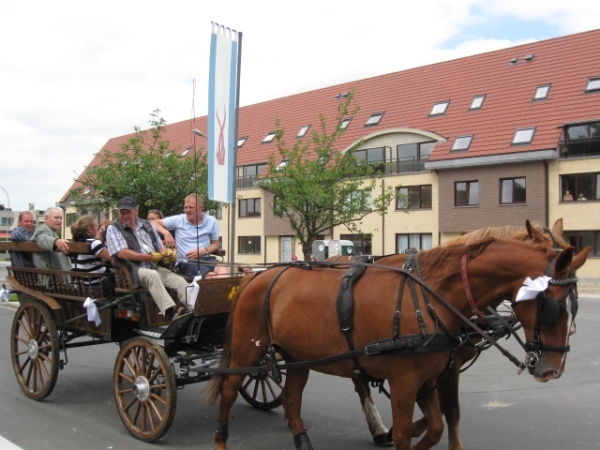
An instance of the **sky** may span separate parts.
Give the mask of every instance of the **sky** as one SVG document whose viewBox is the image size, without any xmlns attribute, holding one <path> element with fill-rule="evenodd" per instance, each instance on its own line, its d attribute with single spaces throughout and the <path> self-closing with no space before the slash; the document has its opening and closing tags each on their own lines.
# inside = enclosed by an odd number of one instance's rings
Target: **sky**
<svg viewBox="0 0 600 450">
<path fill-rule="evenodd" d="M 94 3 L 65 0 L 32 0 L 26 1 L 0 0 L 0 202 L 16 211 L 25 210 L 31 202 L 39 211 L 55 205 L 108 139 L 134 132 L 135 125 L 146 129 L 152 111 L 158 109 L 168 124 L 206 115 L 208 107 L 208 73 L 211 21 L 242 32 L 240 107 L 324 87 L 522 44 L 600 28 L 600 3 L 587 0 L 427 0 L 373 0 L 366 2 L 239 0 L 206 1 L 106 0 Z"/>
</svg>

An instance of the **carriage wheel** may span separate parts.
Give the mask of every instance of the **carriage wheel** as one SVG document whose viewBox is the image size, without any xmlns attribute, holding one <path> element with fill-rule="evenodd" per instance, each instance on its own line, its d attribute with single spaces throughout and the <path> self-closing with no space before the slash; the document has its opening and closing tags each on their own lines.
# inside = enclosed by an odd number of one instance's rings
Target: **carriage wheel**
<svg viewBox="0 0 600 450">
<path fill-rule="evenodd" d="M 249 373 L 239 391 L 242 396 L 249 404 L 258 409 L 265 410 L 270 410 L 281 406 L 281 395 L 286 379 L 286 372 L 282 369 L 281 374 L 282 380 L 279 382 L 273 379 L 271 371 L 267 372 Z M 260 362 L 264 364 L 264 360 Z"/>
<path fill-rule="evenodd" d="M 59 345 L 55 322 L 48 308 L 43 304 L 33 301 L 29 301 L 22 304 L 17 311 L 12 324 L 11 343 L 12 362 L 17 380 L 21 388 L 27 396 L 35 400 L 42 400 L 52 392 L 58 376 L 59 364 Z"/>
<path fill-rule="evenodd" d="M 151 442 L 156 441 L 168 431 L 174 419 L 177 401 L 175 376 L 174 371 L 164 350 L 159 344 L 150 339 L 142 337 L 136 337 L 125 342 L 118 355 L 114 370 L 114 391 L 117 408 L 124 424 L 131 434 L 142 441 Z"/>
</svg>

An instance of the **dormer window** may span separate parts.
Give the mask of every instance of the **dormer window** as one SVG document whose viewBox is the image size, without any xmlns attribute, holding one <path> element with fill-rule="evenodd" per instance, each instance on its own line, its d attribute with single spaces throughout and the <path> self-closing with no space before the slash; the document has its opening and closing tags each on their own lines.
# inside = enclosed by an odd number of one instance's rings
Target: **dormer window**
<svg viewBox="0 0 600 450">
<path fill-rule="evenodd" d="M 463 151 L 468 150 L 471 144 L 473 137 L 473 135 L 469 135 L 465 136 L 461 136 L 456 138 L 451 148 L 451 151 Z"/>
<path fill-rule="evenodd" d="M 516 130 L 511 145 L 530 144 L 533 139 L 535 131 L 535 127 L 533 128 L 528 128 L 520 129 Z"/>
<path fill-rule="evenodd" d="M 547 98 L 549 93 L 550 88 L 551 84 L 547 84 L 545 85 L 541 85 L 537 87 L 533 97 L 533 100 L 542 100 Z"/>
<path fill-rule="evenodd" d="M 600 91 L 600 77 L 594 77 L 589 79 L 586 88 L 586 92 L 596 91 Z"/>
<path fill-rule="evenodd" d="M 191 151 L 192 147 L 190 147 L 192 146 L 188 147 L 182 152 L 180 156 L 183 157 L 184 157 Z"/>
<path fill-rule="evenodd" d="M 310 125 L 304 125 L 299 131 L 296 137 L 296 138 L 300 138 L 305 136 L 310 127 Z"/>
<path fill-rule="evenodd" d="M 482 108 L 486 95 L 479 95 L 474 97 L 471 104 L 469 108 L 469 110 L 480 109 Z"/>
<path fill-rule="evenodd" d="M 247 136 L 243 137 L 238 138 L 237 144 L 237 148 L 238 148 L 242 147 L 248 138 Z"/>
<path fill-rule="evenodd" d="M 345 129 L 348 127 L 352 119 L 353 118 L 344 118 L 340 124 L 340 129 L 344 130 Z"/>
<path fill-rule="evenodd" d="M 262 141 L 262 143 L 269 143 L 273 141 L 276 135 L 276 132 L 272 131 L 274 132 L 269 132 Z"/>
<path fill-rule="evenodd" d="M 444 115 L 449 104 L 449 101 L 443 101 L 445 102 L 441 102 L 434 104 L 429 115 L 431 116 L 436 115 Z"/>
<path fill-rule="evenodd" d="M 278 165 L 276 168 L 277 171 L 281 170 L 287 166 L 289 162 L 288 160 L 282 160 Z"/>
<path fill-rule="evenodd" d="M 380 113 L 375 113 L 371 115 L 367 121 L 366 120 L 365 126 L 373 126 L 379 124 L 379 123 L 381 120 L 384 113 L 382 112 L 378 112 Z"/>
</svg>

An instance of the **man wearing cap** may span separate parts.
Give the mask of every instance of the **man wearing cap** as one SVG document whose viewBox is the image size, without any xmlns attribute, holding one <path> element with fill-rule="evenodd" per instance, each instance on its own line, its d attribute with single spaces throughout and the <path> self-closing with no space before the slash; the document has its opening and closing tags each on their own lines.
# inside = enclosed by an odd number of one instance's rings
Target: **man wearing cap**
<svg viewBox="0 0 600 450">
<path fill-rule="evenodd" d="M 176 305 L 164 287 L 176 289 L 179 300 L 186 306 L 186 289 L 188 284 L 185 279 L 175 274 L 166 268 L 156 265 L 167 255 L 167 251 L 163 245 L 156 231 L 149 222 L 138 217 L 138 205 L 132 197 L 126 196 L 119 201 L 118 207 L 118 218 L 107 227 L 107 246 L 111 256 L 131 267 L 131 271 L 134 287 L 141 286 L 147 288 L 162 314 L 169 320 L 173 320 Z"/>
</svg>

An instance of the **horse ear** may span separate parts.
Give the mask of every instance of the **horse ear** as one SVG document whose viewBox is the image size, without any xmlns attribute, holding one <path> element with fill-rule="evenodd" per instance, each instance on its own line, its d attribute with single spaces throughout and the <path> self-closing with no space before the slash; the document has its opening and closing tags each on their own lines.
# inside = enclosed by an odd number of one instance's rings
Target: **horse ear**
<svg viewBox="0 0 600 450">
<path fill-rule="evenodd" d="M 592 247 L 588 246 L 579 252 L 579 254 L 574 258 L 573 259 L 571 265 L 575 270 L 579 269 L 586 261 L 589 253 Z"/>
<path fill-rule="evenodd" d="M 555 222 L 552 229 L 552 234 L 555 236 L 562 236 L 563 234 L 563 220 L 564 219 L 560 218 L 555 221 Z"/>
<path fill-rule="evenodd" d="M 573 247 L 569 247 L 559 253 L 556 259 L 555 270 L 555 274 L 561 274 L 567 271 L 573 260 L 574 249 Z"/>
<path fill-rule="evenodd" d="M 540 243 L 545 242 L 544 236 L 537 229 L 531 225 L 531 223 L 527 218 L 526 222 L 526 226 L 528 237 L 528 239 L 536 243 Z"/>
</svg>

